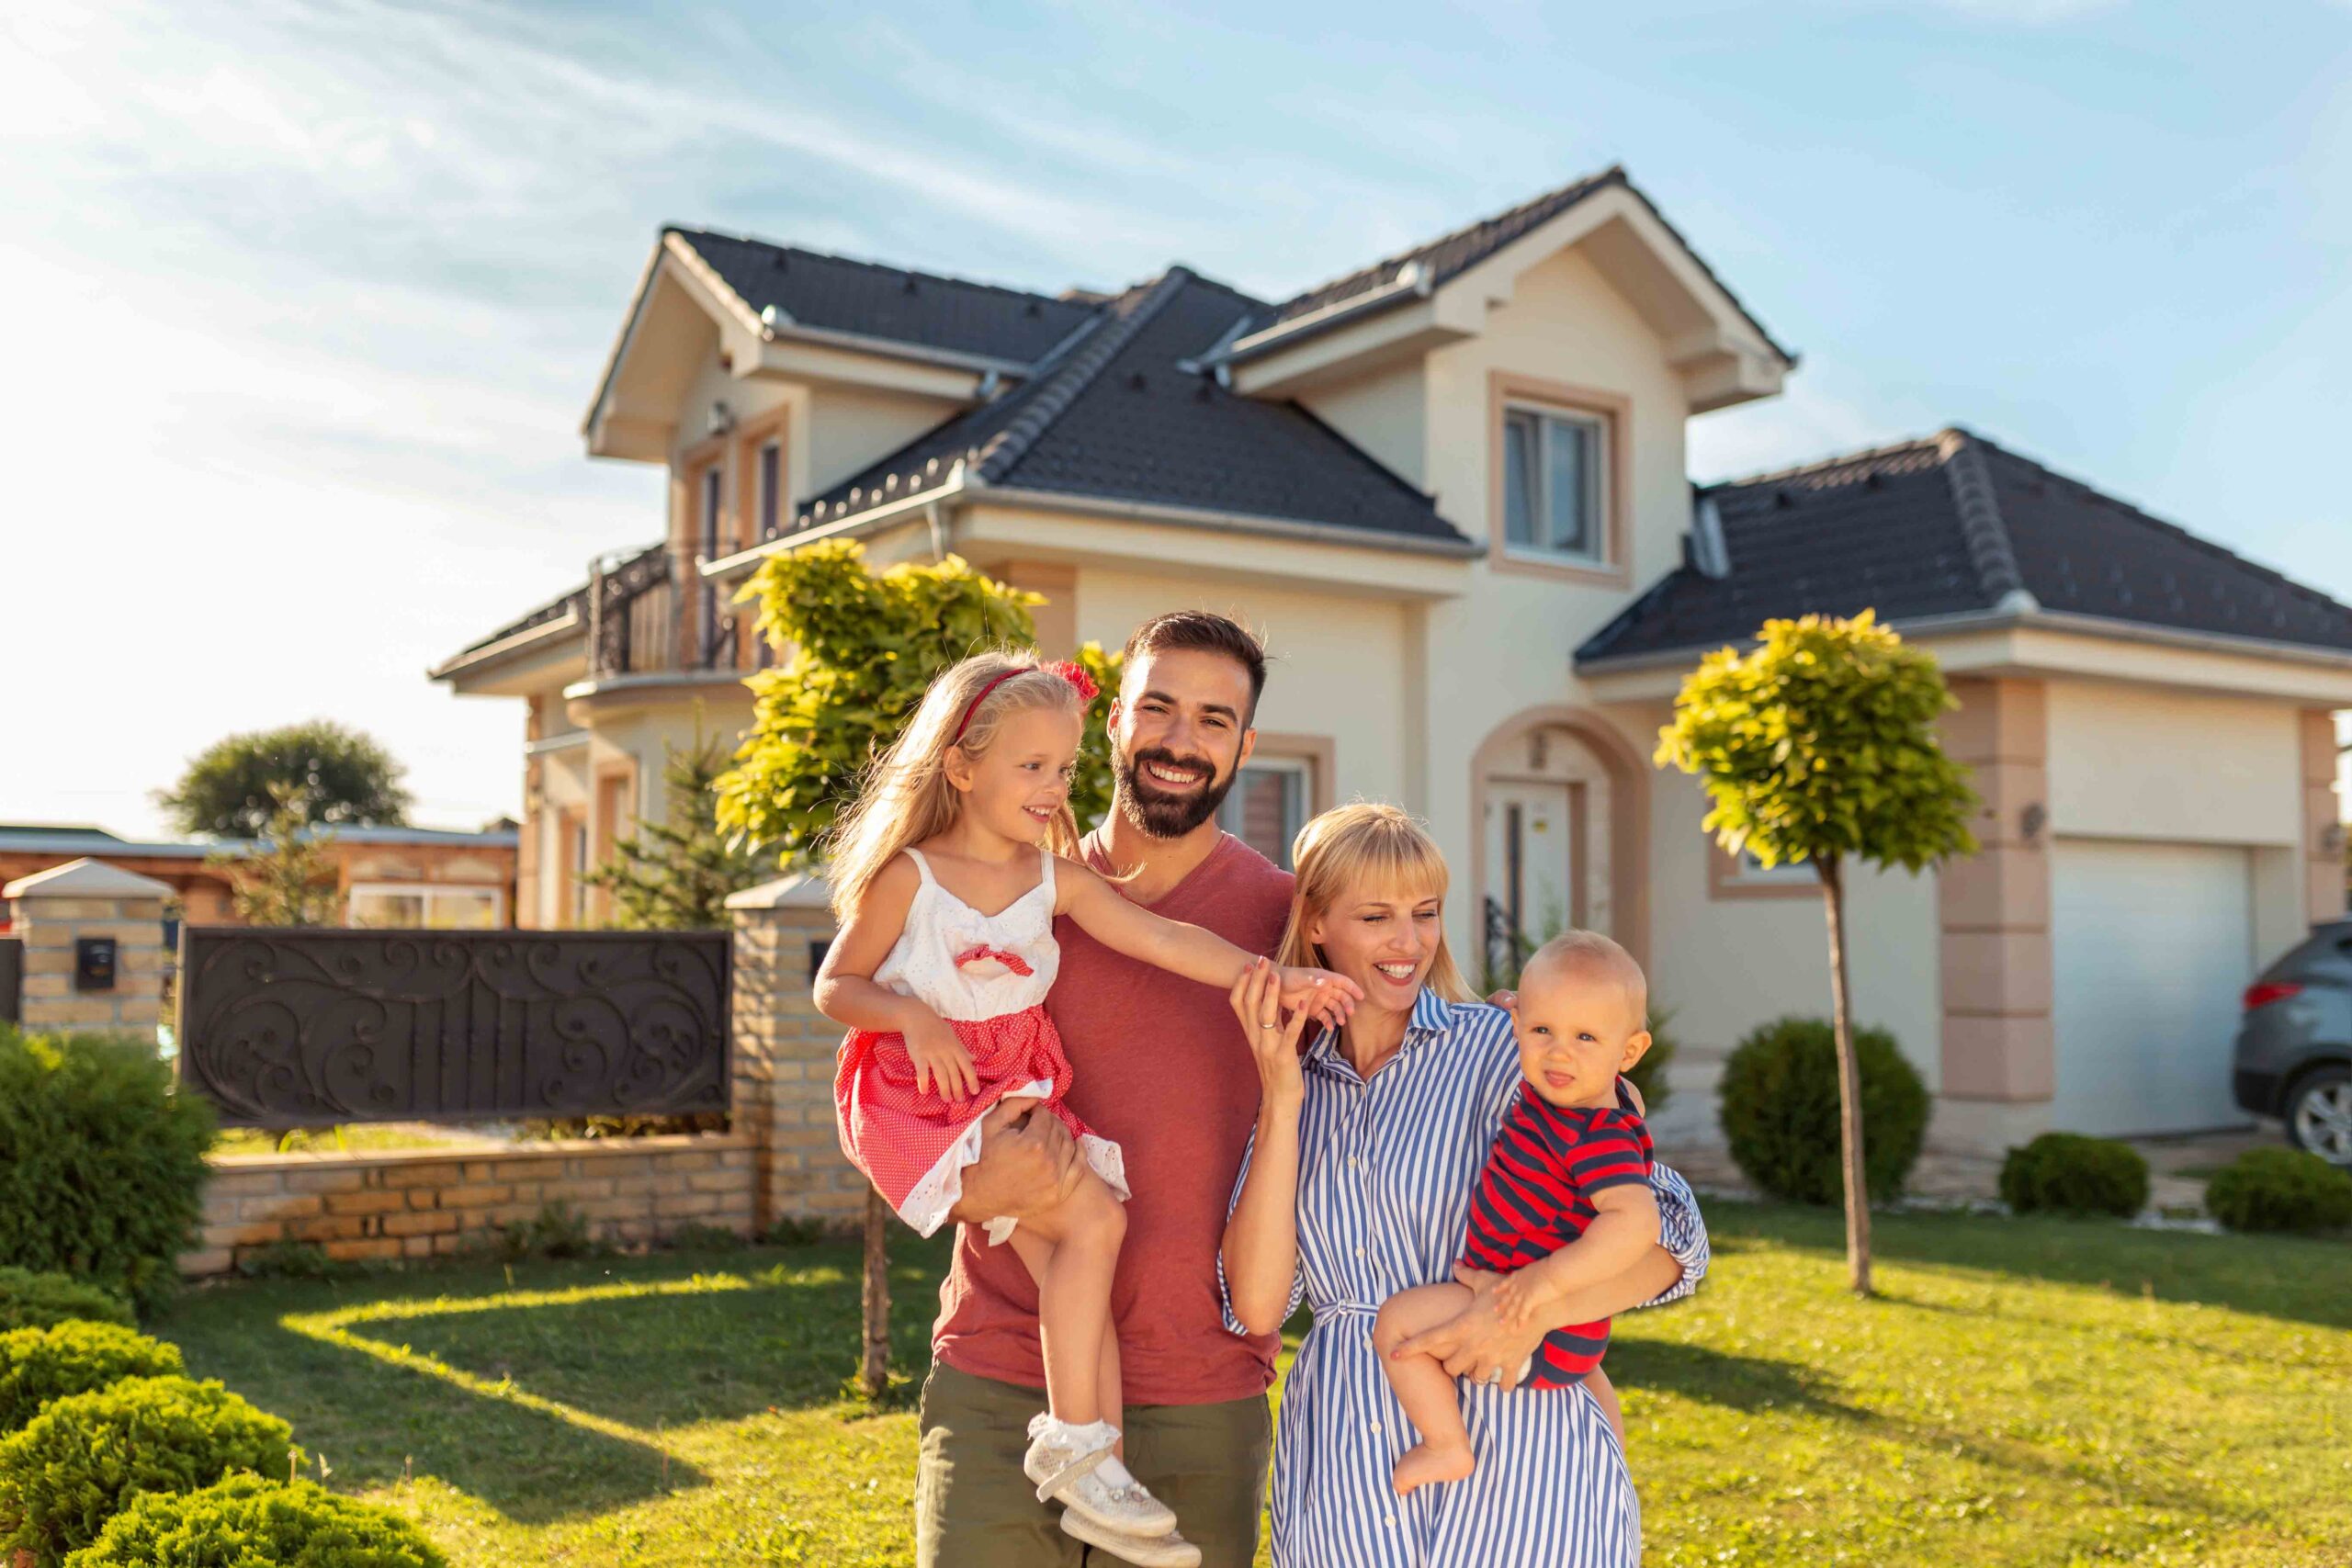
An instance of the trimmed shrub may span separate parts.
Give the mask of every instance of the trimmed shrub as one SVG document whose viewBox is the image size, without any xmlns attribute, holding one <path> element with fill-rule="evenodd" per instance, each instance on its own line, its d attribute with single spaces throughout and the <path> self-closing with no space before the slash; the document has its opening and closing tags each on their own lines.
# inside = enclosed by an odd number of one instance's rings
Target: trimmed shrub
<svg viewBox="0 0 2352 1568">
<path fill-rule="evenodd" d="M 122 1292 L 142 1311 L 160 1305 L 176 1284 L 175 1258 L 194 1242 L 213 1127 L 209 1108 L 195 1097 L 174 1094 L 170 1072 L 149 1043 L 96 1035 L 40 1036 L 0 1025 L 0 1256 L 33 1269 L 56 1270 Z"/>
<path fill-rule="evenodd" d="M 135 1327 L 136 1319 L 129 1301 L 116 1292 L 53 1272 L 40 1272 L 12 1266 L 0 1266 L 0 1332 L 28 1327 L 45 1327 L 70 1321 L 97 1321 Z"/>
<path fill-rule="evenodd" d="M 198 1492 L 145 1495 L 107 1524 L 94 1543 L 68 1559 L 67 1568 L 218 1568 L 230 1564 L 268 1564 L 292 1568 L 447 1568 L 447 1560 L 410 1521 L 385 1508 L 334 1495 L 311 1482 L 282 1483 L 241 1473 Z"/>
<path fill-rule="evenodd" d="M 2064 1133 L 2048 1133 L 2007 1152 L 1998 1178 L 1999 1197 L 2016 1213 L 2048 1211 L 2077 1214 L 2136 1215 L 2147 1203 L 2150 1188 L 2149 1168 L 2144 1158 L 2128 1145 L 2120 1141 Z"/>
<path fill-rule="evenodd" d="M 179 1349 L 113 1323 L 70 1322 L 45 1328 L 26 1328 L 0 1334 L 0 1436 L 20 1429 L 52 1400 L 105 1387 L 123 1378 L 177 1374 L 184 1370 Z"/>
<path fill-rule="evenodd" d="M 1719 1121 L 1736 1163 L 1755 1185 L 1772 1196 L 1820 1205 L 1842 1202 L 1839 1094 L 1833 1029 L 1829 1021 L 1789 1016 L 1758 1027 L 1740 1042 L 1726 1062 L 1720 1088 Z M 1929 1113 L 1929 1099 L 1918 1074 L 1883 1028 L 1860 1028 L 1853 1036 L 1860 1088 L 1865 1183 L 1870 1199 L 1883 1201 L 1897 1196 L 1920 1151 Z"/>
<path fill-rule="evenodd" d="M 273 1475 L 288 1473 L 294 1456 L 288 1425 L 212 1382 L 198 1382 L 177 1375 L 124 1379 L 102 1389 L 67 1396 L 49 1404 L 26 1427 L 0 1441 L 0 1551 L 29 1551 L 33 1568 L 59 1568 L 68 1553 L 91 1543 L 108 1520 L 143 1493 L 194 1491 L 242 1470 Z"/>
<path fill-rule="evenodd" d="M 2247 1151 L 2209 1180 L 2205 1197 L 2205 1207 L 2223 1226 L 2235 1231 L 2324 1231 L 2352 1226 L 2352 1175 L 2303 1150 L 2267 1146 Z"/>
</svg>

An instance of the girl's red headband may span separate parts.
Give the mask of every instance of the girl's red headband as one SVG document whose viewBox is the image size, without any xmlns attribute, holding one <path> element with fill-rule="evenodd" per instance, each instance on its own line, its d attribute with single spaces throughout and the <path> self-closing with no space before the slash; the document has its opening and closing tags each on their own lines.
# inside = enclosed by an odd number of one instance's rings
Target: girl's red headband
<svg viewBox="0 0 2352 1568">
<path fill-rule="evenodd" d="M 951 744 L 959 743 L 981 704 L 999 684 L 1018 675 L 1047 671 L 1065 681 L 1078 693 L 1081 703 L 1091 703 L 1099 694 L 1099 687 L 1081 667 L 1073 661 L 1063 661 L 1049 665 L 1035 666 L 1005 671 L 986 683 L 967 705 L 951 739 Z"/>
</svg>

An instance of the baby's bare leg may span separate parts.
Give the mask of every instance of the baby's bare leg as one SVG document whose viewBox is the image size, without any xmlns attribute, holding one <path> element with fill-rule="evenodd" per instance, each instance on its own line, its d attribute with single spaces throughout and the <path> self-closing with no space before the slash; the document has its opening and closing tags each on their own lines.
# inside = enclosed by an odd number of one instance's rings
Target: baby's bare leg
<svg viewBox="0 0 2352 1568">
<path fill-rule="evenodd" d="M 1587 1389 L 1592 1393 L 1620 1444 L 1621 1451 L 1625 1449 L 1626 1438 L 1618 1395 L 1602 1367 L 1597 1366 L 1581 1380 Z"/>
<path fill-rule="evenodd" d="M 1112 1278 L 1125 1234 L 1125 1209 L 1107 1185 L 1091 1172 L 1060 1205 L 1023 1221 L 1008 1240 L 1038 1283 L 1040 1328 L 1049 1408 L 1057 1419 L 1081 1427 L 1106 1418 L 1102 1381 L 1106 1341 L 1111 1341 L 1109 1299 Z"/>
<path fill-rule="evenodd" d="M 1459 1284 L 1438 1284 L 1410 1289 L 1388 1299 L 1380 1309 L 1373 1337 L 1383 1371 L 1422 1440 L 1400 1457 L 1393 1470 L 1393 1485 L 1403 1495 L 1424 1484 L 1459 1480 L 1471 1473 L 1475 1462 L 1453 1381 L 1436 1359 L 1418 1353 L 1398 1359 L 1394 1353 L 1404 1339 L 1453 1319 L 1471 1302 L 1473 1292 Z"/>
</svg>

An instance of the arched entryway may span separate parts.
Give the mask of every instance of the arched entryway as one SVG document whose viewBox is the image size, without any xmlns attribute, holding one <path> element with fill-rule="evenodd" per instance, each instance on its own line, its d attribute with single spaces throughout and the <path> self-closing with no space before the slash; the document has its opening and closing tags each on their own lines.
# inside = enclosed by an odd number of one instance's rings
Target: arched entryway
<svg viewBox="0 0 2352 1568">
<path fill-rule="evenodd" d="M 1525 709 L 1491 731 L 1472 760 L 1472 889 L 1478 955 L 1495 967 L 1510 956 L 1514 937 L 1521 948 L 1570 926 L 1606 931 L 1645 964 L 1648 930 L 1646 898 L 1648 767 L 1623 734 L 1595 712 L 1562 705 Z"/>
</svg>

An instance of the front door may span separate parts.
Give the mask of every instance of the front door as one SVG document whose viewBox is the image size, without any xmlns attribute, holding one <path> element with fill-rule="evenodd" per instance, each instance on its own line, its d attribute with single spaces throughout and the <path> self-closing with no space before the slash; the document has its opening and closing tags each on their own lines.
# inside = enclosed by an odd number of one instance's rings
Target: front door
<svg viewBox="0 0 2352 1568">
<path fill-rule="evenodd" d="M 1498 781 L 1488 784 L 1485 821 L 1487 884 L 1484 918 L 1488 967 L 1498 976 L 1514 973 L 1533 947 L 1570 928 L 1575 913 L 1570 785 L 1565 783 Z"/>
</svg>

